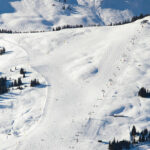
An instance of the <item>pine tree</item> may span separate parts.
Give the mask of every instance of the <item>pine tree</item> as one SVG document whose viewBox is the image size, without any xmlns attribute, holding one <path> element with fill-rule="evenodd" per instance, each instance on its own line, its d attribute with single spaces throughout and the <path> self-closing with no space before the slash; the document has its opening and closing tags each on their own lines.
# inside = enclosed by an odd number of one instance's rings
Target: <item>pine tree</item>
<svg viewBox="0 0 150 150">
<path fill-rule="evenodd" d="M 17 80 L 14 80 L 14 86 L 17 86 L 18 85 Z"/>
<path fill-rule="evenodd" d="M 18 85 L 17 83 L 18 86 L 22 85 L 22 81 L 21 78 L 18 78 Z"/>
<path fill-rule="evenodd" d="M 22 67 L 20 70 L 20 74 L 25 74 L 25 71 Z"/>
<path fill-rule="evenodd" d="M 133 136 L 137 135 L 136 134 L 136 129 L 134 125 L 131 132 L 132 137 Z"/>
</svg>

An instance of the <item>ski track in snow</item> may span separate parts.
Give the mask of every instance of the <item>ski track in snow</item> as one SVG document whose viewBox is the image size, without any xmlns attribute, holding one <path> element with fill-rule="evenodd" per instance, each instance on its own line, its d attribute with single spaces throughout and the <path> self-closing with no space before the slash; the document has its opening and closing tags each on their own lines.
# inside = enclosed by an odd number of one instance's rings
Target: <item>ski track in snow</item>
<svg viewBox="0 0 150 150">
<path fill-rule="evenodd" d="M 20 66 L 25 67 L 25 71 L 27 68 L 27 71 L 32 71 L 32 74 L 38 74 L 38 76 L 43 83 L 45 82 L 43 77 L 32 68 L 31 67 L 29 63 L 28 55 L 24 49 L 17 44 L 12 42 L 12 41 L 7 40 L 7 38 L 5 39 L 2 38 L 1 41 L 1 45 L 6 46 L 6 48 L 7 50 L 11 50 L 12 48 L 12 53 L 15 53 L 13 54 L 9 54 L 8 52 L 8 55 L 14 55 L 9 57 L 11 58 L 9 60 L 7 57 L 6 61 L 11 62 L 10 64 L 8 63 L 7 66 L 7 71 L 10 68 L 18 67 Z M 36 115 L 40 115 L 37 117 L 39 117 L 36 122 L 29 127 L 28 131 L 26 131 L 26 129 L 23 131 L 18 131 L 20 132 L 18 137 L 20 138 L 27 136 L 35 127 L 42 118 L 41 116 L 42 116 L 44 112 L 44 108 L 43 111 L 43 113 L 41 109 L 42 108 L 42 104 L 41 106 L 40 111 L 41 111 L 40 114 L 38 114 L 39 112 L 38 111 Z M 5 141 L 1 148 L 12 149 L 14 148 L 14 145 L 19 144 L 18 139 L 14 137 L 12 137 L 10 136 L 12 135 L 7 135 L 7 142 L 10 141 L 9 146 L 5 146 L 7 145 Z M 11 130 L 13 131 L 14 129 L 14 135 L 15 137 L 15 131 L 16 132 L 13 125 L 18 121 L 16 117 L 15 120 L 12 121 L 12 126 Z M 29 113 L 30 115 L 29 111 L 35 109 L 33 108 L 26 110 L 26 112 L 21 115 L 23 115 Z M 23 98 L 22 93 L 26 93 L 21 91 L 19 94 L 20 94 Z M 34 119 L 34 116 L 30 116 L 33 117 L 29 121 L 33 121 L 31 120 Z M 5 61 L 1 63 L 5 64 L 4 65 L 6 68 Z M 41 97 L 44 104 L 44 100 L 42 96 L 42 94 Z M 11 100 L 12 102 L 14 101 L 17 97 L 15 98 Z M 7 103 L 7 101 L 5 100 L 1 102 L 5 103 L 3 102 Z M 31 96 L 30 98 L 32 99 L 33 98 L 34 100 L 34 97 Z M 18 104 L 18 107 L 22 107 L 21 105 L 19 106 Z M 32 93 L 33 96 L 36 94 Z M 40 98 L 37 99 L 40 101 Z M 12 108 L 12 112 L 13 110 L 13 105 Z M 7 77 L 7 73 L 5 73 L 6 75 Z M 6 56 L 7 54 L 7 52 L 6 51 Z M 11 91 L 9 92 L 14 92 L 12 91 Z M 19 117 L 24 117 L 22 116 L 21 116 Z M 28 120 L 26 120 L 24 121 L 28 121 Z M 19 130 L 19 129 L 20 128 L 16 129 Z M 20 56 L 21 53 L 21 58 Z M 20 57 L 15 57 L 18 56 Z M 4 69 L 5 70 L 6 72 L 6 69 Z M 14 94 L 15 96 L 15 91 Z M 13 140 L 11 139 L 14 138 Z M 2 55 L 1 57 L 3 57 Z M 12 103 L 12 105 L 14 104 Z M 29 69 L 31 70 L 28 70 Z M 36 76 L 37 78 L 37 75 Z M 28 92 L 29 94 L 29 91 Z M 16 94 L 17 96 L 17 93 Z M 10 100 L 9 101 L 10 103 Z M 16 112 L 17 114 L 17 111 Z M 17 134 L 16 136 L 17 137 Z"/>
<path fill-rule="evenodd" d="M 13 144 L 13 149 L 20 150 L 48 149 L 57 150 L 68 150 L 72 149 L 77 150 L 82 150 L 87 149 L 91 150 L 106 149 L 108 140 L 112 137 L 105 136 L 108 133 L 101 133 L 102 130 L 106 128 L 110 128 L 109 132 L 114 130 L 111 125 L 115 122 L 112 117 L 112 115 L 121 114 L 129 106 L 119 105 L 110 111 L 108 109 L 112 102 L 111 98 L 109 94 L 114 91 L 118 83 L 118 79 L 124 74 L 131 62 L 131 57 L 135 52 L 136 43 L 140 40 L 144 31 L 139 21 L 136 23 L 113 27 L 106 27 L 71 30 L 50 33 L 38 34 L 34 34 L 4 35 L 1 40 L 11 45 L 15 45 L 17 50 L 20 49 L 26 52 L 28 59 L 24 60 L 46 80 L 47 88 L 46 102 L 42 114 L 42 116 L 34 128 L 30 129 L 31 133 L 28 135 L 18 138 L 16 146 Z M 133 118 L 129 116 L 121 118 L 117 125 L 126 121 L 127 126 L 133 123 Z M 105 142 L 101 145 L 96 142 L 100 137 L 104 138 Z M 140 102 L 136 104 L 138 108 L 143 107 Z M 113 134 L 118 133 L 115 130 Z M 7 147 L 7 149 L 12 149 L 11 147 Z"/>
</svg>

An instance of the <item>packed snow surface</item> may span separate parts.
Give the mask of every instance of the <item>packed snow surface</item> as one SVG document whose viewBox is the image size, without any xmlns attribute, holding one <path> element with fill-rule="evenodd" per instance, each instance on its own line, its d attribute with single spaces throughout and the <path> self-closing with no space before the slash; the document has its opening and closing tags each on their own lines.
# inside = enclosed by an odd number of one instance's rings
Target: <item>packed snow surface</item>
<svg viewBox="0 0 150 150">
<path fill-rule="evenodd" d="M 72 25 L 81 24 L 86 26 L 92 24 L 99 24 L 103 25 L 107 24 L 114 23 L 129 19 L 133 16 L 137 15 L 150 13 L 150 0 L 0 0 L 0 28 L 10 29 L 19 31 L 42 30 L 47 30 L 54 26 L 65 25 L 67 24 Z"/>
<path fill-rule="evenodd" d="M 142 25 L 140 20 L 133 23 L 119 26 L 105 27 L 99 27 L 76 29 L 64 30 L 57 32 L 53 32 L 29 34 L 0 34 L 0 46 L 4 46 L 7 50 L 6 54 L 0 56 L 0 75 L 9 77 L 14 79 L 20 76 L 19 72 L 19 68 L 24 67 L 28 72 L 27 77 L 22 80 L 28 86 L 23 90 L 13 90 L 6 94 L 0 96 L 0 150 L 68 150 L 72 149 L 77 150 L 106 150 L 108 146 L 108 142 L 115 138 L 120 140 L 125 139 L 129 140 L 129 132 L 134 124 L 140 130 L 146 128 L 150 129 L 150 121 L 149 112 L 150 100 L 141 98 L 137 96 L 139 88 L 143 86 L 150 90 L 149 80 L 150 82 L 150 63 L 149 59 L 150 55 L 150 17 L 147 17 L 148 22 Z M 29 87 L 29 83 L 32 78 L 37 78 L 41 81 L 41 86 L 33 88 Z M 148 149 L 148 145 L 140 147 L 142 149 Z M 114 117 L 114 115 L 119 115 L 123 117 Z M 98 139 L 105 142 L 98 143 Z"/>
</svg>

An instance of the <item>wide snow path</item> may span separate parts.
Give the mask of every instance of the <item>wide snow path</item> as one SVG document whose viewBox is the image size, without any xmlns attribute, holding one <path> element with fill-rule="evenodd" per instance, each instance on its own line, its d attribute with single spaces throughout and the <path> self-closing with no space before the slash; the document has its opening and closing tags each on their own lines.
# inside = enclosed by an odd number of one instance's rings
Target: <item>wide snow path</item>
<svg viewBox="0 0 150 150">
<path fill-rule="evenodd" d="M 134 45 L 140 36 L 143 29 L 140 23 L 136 23 L 113 27 L 105 27 L 91 28 L 67 30 L 56 32 L 38 34 L 6 35 L 3 38 L 9 42 L 12 42 L 25 50 L 28 56 L 28 61 L 31 66 L 44 77 L 47 82 L 48 93 L 46 103 L 42 117 L 38 125 L 34 128 L 30 134 L 18 140 L 18 142 L 14 149 L 23 150 L 60 150 L 75 149 L 77 150 L 92 149 L 97 142 L 93 137 L 89 140 L 82 129 L 86 129 L 86 125 L 90 118 L 94 118 L 105 119 L 105 111 L 109 102 L 107 100 L 103 101 L 109 92 L 114 90 L 113 88 L 118 78 L 124 71 L 127 66 L 134 49 Z M 90 135 L 97 131 L 91 131 Z M 104 144 L 104 150 L 106 147 Z"/>
</svg>

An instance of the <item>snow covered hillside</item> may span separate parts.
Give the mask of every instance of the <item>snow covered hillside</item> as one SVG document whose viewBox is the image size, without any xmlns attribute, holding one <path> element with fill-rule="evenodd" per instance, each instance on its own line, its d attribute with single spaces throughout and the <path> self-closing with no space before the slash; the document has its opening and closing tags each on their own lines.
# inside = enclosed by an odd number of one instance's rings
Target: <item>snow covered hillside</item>
<svg viewBox="0 0 150 150">
<path fill-rule="evenodd" d="M 132 16 L 136 15 L 140 15 L 140 13 L 147 14 L 145 13 L 150 13 L 150 9 L 149 8 L 150 4 L 150 0 L 0 0 L 0 28 L 25 31 L 36 30 L 45 30 L 50 29 L 51 26 L 65 25 L 68 24 L 73 25 L 80 24 L 84 25 L 95 24 L 103 24 L 101 25 L 119 22 L 124 20 L 131 19 Z"/>
<path fill-rule="evenodd" d="M 146 128 L 150 129 L 149 108 L 150 103 L 149 99 L 141 98 L 137 96 L 140 87 L 145 87 L 150 90 L 149 80 L 150 81 L 149 71 L 150 63 L 149 59 L 150 55 L 150 17 L 147 16 L 148 22 L 142 25 L 140 20 L 133 23 L 119 26 L 105 27 L 99 27 L 76 29 L 64 30 L 57 32 L 53 32 L 29 34 L 0 34 L 0 46 L 6 46 L 7 54 L 0 56 L 0 76 L 7 76 L 13 79 L 19 76 L 18 69 L 24 67 L 29 72 L 27 77 L 22 80 L 28 87 L 21 91 L 16 89 L 6 94 L 0 96 L 0 149 L 5 150 L 68 150 L 72 149 L 77 150 L 106 150 L 108 147 L 108 142 L 115 138 L 120 140 L 125 139 L 129 140 L 129 133 L 133 124 L 140 130 Z M 42 84 L 40 87 L 33 88 L 28 86 L 29 82 L 33 78 L 38 78 Z M 147 146 L 141 146 L 141 149 L 148 149 Z M 98 140 L 102 140 L 102 143 L 98 143 Z M 116 115 L 122 117 L 114 117 Z"/>
</svg>

